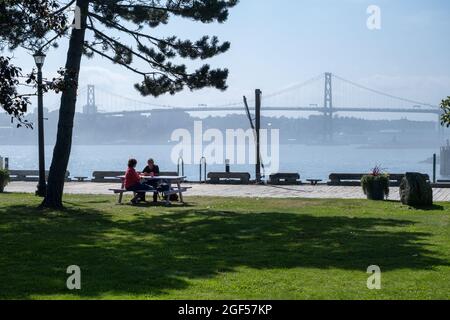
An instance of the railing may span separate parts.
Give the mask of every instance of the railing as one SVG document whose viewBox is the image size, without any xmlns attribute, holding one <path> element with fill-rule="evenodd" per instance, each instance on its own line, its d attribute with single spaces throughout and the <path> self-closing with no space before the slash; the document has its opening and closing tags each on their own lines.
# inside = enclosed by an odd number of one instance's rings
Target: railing
<svg viewBox="0 0 450 320">
<path fill-rule="evenodd" d="M 178 159 L 177 168 L 177 172 L 179 176 L 184 176 L 185 172 L 184 167 L 184 161 L 183 157 L 180 156 Z M 181 162 L 181 167 L 180 165 Z M 180 171 L 181 168 L 181 173 Z"/>
<path fill-rule="evenodd" d="M 206 183 L 207 181 L 207 161 L 205 157 L 203 157 L 200 159 L 199 170 L 199 182 L 202 183 Z M 202 170 L 203 168 L 203 171 Z M 203 176 L 202 174 L 203 173 Z"/>
</svg>

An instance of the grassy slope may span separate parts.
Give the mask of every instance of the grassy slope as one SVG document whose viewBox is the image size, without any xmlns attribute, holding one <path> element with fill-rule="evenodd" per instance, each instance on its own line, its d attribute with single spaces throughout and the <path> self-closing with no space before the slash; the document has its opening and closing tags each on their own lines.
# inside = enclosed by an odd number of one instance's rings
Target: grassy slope
<svg viewBox="0 0 450 320">
<path fill-rule="evenodd" d="M 112 197 L 102 196 L 66 196 L 67 211 L 63 212 L 40 212 L 35 209 L 39 199 L 28 195 L 0 195 L 0 298 L 41 298 L 86 299 L 96 298 L 143 299 L 336 299 L 433 298 L 450 299 L 450 204 L 440 204 L 431 210 L 412 210 L 394 202 L 379 203 L 364 201 L 324 200 L 262 200 L 206 198 L 189 198 L 189 206 L 173 208 L 116 206 Z M 65 286 L 67 265 L 79 265 L 82 270 L 82 291 L 69 292 Z M 382 268 L 382 291 L 371 291 L 366 288 L 367 266 L 376 264 Z"/>
</svg>

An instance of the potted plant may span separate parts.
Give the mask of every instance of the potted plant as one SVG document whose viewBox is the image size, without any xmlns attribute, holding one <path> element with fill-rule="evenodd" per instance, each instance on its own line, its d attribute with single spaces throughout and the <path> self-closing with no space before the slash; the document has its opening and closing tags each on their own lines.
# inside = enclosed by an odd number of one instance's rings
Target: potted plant
<svg viewBox="0 0 450 320">
<path fill-rule="evenodd" d="M 381 171 L 383 170 L 378 166 L 373 169 L 371 173 L 362 177 L 361 183 L 364 193 L 369 200 L 373 200 L 380 201 L 387 199 L 389 195 L 389 182 L 390 184 L 389 175 Z"/>
<path fill-rule="evenodd" d="M 1 194 L 4 190 L 4 187 L 7 185 L 10 179 L 9 173 L 8 170 L 4 169 L 0 169 L 0 192 Z"/>
</svg>

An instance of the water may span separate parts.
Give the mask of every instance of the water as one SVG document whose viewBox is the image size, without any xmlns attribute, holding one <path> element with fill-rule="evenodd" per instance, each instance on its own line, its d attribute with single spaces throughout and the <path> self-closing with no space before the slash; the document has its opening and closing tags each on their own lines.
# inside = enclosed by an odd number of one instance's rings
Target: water
<svg viewBox="0 0 450 320">
<path fill-rule="evenodd" d="M 435 148 L 415 149 L 396 149 L 392 148 L 380 149 L 370 149 L 355 145 L 339 146 L 312 146 L 292 144 L 280 146 L 280 172 L 299 172 L 303 180 L 311 178 L 327 179 L 330 173 L 334 172 L 338 173 L 367 172 L 377 164 L 391 173 L 403 173 L 409 171 L 426 173 L 432 176 L 432 164 L 423 162 L 435 153 L 439 153 L 439 149 Z M 128 160 L 131 156 L 139 160 L 138 169 L 142 170 L 148 157 L 155 158 L 162 171 L 176 171 L 177 167 L 170 159 L 172 146 L 114 145 L 86 146 L 77 145 L 73 147 L 71 158 L 68 169 L 72 177 L 77 176 L 91 177 L 93 171 L 124 171 Z M 10 169 L 25 170 L 38 170 L 38 151 L 36 146 L 6 146 L 0 145 L 0 156 L 10 157 Z M 185 172 L 189 179 L 199 180 L 199 165 L 186 165 Z M 232 166 L 232 171 L 239 171 L 248 172 L 254 175 L 254 165 L 239 166 Z M 49 166 L 53 149 L 50 145 L 46 149 L 46 165 Z M 207 171 L 224 171 L 224 165 L 209 166 Z"/>
</svg>

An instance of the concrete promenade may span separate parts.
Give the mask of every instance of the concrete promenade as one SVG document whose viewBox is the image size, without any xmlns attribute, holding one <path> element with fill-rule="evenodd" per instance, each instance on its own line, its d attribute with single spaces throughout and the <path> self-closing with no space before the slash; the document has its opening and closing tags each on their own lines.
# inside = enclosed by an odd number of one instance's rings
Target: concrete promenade
<svg viewBox="0 0 450 320">
<path fill-rule="evenodd" d="M 223 185 L 185 184 L 192 187 L 185 196 L 207 196 L 230 197 L 272 198 L 307 198 L 330 199 L 364 199 L 366 198 L 362 191 L 361 187 L 349 187 L 318 185 L 318 186 L 303 185 L 299 186 L 266 186 L 244 185 Z M 113 195 L 108 189 L 121 187 L 116 183 L 69 182 L 65 184 L 65 193 L 71 194 Z M 11 182 L 5 189 L 6 192 L 24 193 L 34 193 L 36 189 L 36 182 Z M 450 189 L 442 189 L 436 188 L 434 191 L 434 200 L 439 202 L 450 201 Z M 390 200 L 399 200 L 399 192 L 398 188 L 391 188 Z"/>
</svg>

